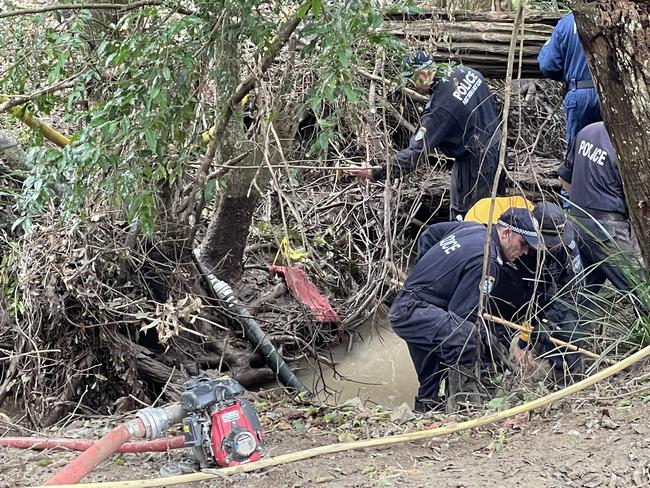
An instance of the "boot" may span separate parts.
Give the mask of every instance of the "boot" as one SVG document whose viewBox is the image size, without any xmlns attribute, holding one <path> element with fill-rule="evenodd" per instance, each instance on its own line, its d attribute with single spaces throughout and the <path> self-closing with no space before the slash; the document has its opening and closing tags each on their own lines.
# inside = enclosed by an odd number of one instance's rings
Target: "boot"
<svg viewBox="0 0 650 488">
<path fill-rule="evenodd" d="M 414 411 L 418 413 L 436 412 L 445 411 L 445 402 L 438 398 L 434 399 L 425 398 L 421 398 L 415 397 L 414 407 Z"/>
<path fill-rule="evenodd" d="M 448 413 L 456 412 L 468 404 L 480 404 L 486 397 L 480 393 L 479 385 L 475 378 L 475 372 L 473 366 L 468 366 L 458 365 L 448 370 L 448 379 L 446 409 Z"/>
</svg>

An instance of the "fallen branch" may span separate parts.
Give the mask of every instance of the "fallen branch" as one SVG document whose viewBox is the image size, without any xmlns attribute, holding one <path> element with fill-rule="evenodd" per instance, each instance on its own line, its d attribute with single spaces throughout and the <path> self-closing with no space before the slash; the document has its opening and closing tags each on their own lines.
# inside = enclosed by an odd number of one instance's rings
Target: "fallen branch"
<svg viewBox="0 0 650 488">
<path fill-rule="evenodd" d="M 18 10 L 0 13 L 0 19 L 17 16 L 30 15 L 55 11 L 68 10 L 106 10 L 129 11 L 145 6 L 167 6 L 165 1 L 157 0 L 144 0 L 130 4 L 108 3 L 97 3 L 67 4 L 45 5 L 46 6 Z M 196 12 L 182 7 L 178 7 L 173 11 L 186 15 L 195 15 Z"/>
<path fill-rule="evenodd" d="M 37 91 L 29 95 L 8 96 L 4 95 L 0 95 L 0 100 L 4 100 L 0 105 L 0 112 L 8 111 L 12 108 L 26 103 L 40 96 L 68 88 L 72 87 L 74 79 L 80 74 L 78 73 L 60 82 Z"/>
</svg>

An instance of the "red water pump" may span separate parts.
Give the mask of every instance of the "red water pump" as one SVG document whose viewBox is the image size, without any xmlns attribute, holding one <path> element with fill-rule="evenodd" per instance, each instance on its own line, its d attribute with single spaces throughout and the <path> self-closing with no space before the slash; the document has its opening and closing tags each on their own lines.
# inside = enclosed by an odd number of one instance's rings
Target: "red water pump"
<svg viewBox="0 0 650 488">
<path fill-rule="evenodd" d="M 186 447 L 192 448 L 193 455 L 201 468 L 221 466 L 231 466 L 259 460 L 264 446 L 264 438 L 259 420 L 252 405 L 244 399 L 237 398 L 246 390 L 232 378 L 212 379 L 204 375 L 188 381 L 184 385 L 185 389 L 180 398 L 181 405 L 186 414 L 183 420 L 183 429 Z"/>
</svg>

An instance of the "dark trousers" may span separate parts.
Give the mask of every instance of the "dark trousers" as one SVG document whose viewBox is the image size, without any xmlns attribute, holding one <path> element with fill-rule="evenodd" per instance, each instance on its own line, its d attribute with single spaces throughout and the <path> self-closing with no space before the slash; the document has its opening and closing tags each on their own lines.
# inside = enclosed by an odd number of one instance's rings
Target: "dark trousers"
<svg viewBox="0 0 650 488">
<path fill-rule="evenodd" d="M 473 365 L 477 352 L 477 335 L 475 325 L 450 312 L 420 300 L 407 291 L 402 291 L 397 297 L 391 308 L 389 318 L 392 328 L 399 337 L 406 341 L 419 381 L 418 399 L 441 400 L 438 394 L 441 381 L 448 367 L 468 367 Z"/>
<path fill-rule="evenodd" d="M 479 157 L 466 160 L 457 160 L 452 167 L 450 189 L 450 220 L 456 220 L 458 215 L 464 216 L 471 207 L 482 198 L 490 197 L 498 166 L 499 152 L 498 144 Z M 496 196 L 505 196 L 505 171 L 500 178 Z"/>
<path fill-rule="evenodd" d="M 635 287 L 634 279 L 630 279 L 634 274 L 641 276 L 641 261 L 638 243 L 632 232 L 630 222 L 626 220 L 601 220 L 595 221 L 589 218 L 577 217 L 577 226 L 580 234 L 578 242 L 580 252 L 587 274 L 585 278 L 587 288 L 590 292 L 597 293 L 607 278 L 615 288 L 624 291 L 630 291 Z"/>
</svg>

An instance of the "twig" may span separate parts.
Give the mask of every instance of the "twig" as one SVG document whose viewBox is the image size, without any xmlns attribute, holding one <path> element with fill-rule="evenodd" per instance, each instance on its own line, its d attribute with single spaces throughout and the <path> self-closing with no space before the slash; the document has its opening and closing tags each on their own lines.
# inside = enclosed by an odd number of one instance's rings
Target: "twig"
<svg viewBox="0 0 650 488">
<path fill-rule="evenodd" d="M 391 84 L 388 80 L 382 77 L 374 75 L 366 70 L 357 67 L 357 72 L 370 80 L 380 82 L 387 86 L 392 86 L 393 88 L 397 88 L 401 90 L 408 95 L 413 99 L 424 102 L 428 101 L 429 97 L 422 95 L 415 91 L 406 87 L 400 86 L 394 83 Z"/>
<path fill-rule="evenodd" d="M 342 166 L 317 166 L 301 165 L 279 164 L 264 165 L 268 168 L 297 169 L 323 170 L 324 171 L 334 171 L 347 170 L 362 167 L 354 165 Z M 216 165 L 215 163 L 214 167 L 231 169 L 254 170 L 258 170 L 258 166 L 244 166 L 222 165 Z M 382 166 L 374 165 L 369 166 L 363 166 L 363 168 L 374 169 L 380 169 Z"/>
<path fill-rule="evenodd" d="M 12 11 L 0 13 L 0 19 L 17 16 L 31 15 L 41 13 L 64 10 L 107 10 L 130 11 L 145 6 L 167 6 L 165 1 L 160 0 L 144 0 L 130 4 L 108 3 L 59 4 Z M 173 8 L 168 7 L 177 12 L 186 15 L 196 15 L 196 12 L 182 7 Z"/>
<path fill-rule="evenodd" d="M 166 382 L 159 394 L 153 402 L 152 401 L 151 407 L 155 406 L 165 393 L 174 376 L 174 374 L 176 371 L 176 366 L 173 366 Z"/>
<path fill-rule="evenodd" d="M 505 167 L 505 163 L 508 129 L 508 117 L 510 109 L 512 77 L 515 51 L 520 23 L 524 23 L 525 2 L 520 2 L 516 15 L 510 42 L 504 93 L 504 99 L 502 120 L 503 128 L 501 132 L 501 137 L 499 155 L 499 161 L 492 188 L 491 197 L 484 248 L 483 263 L 479 290 L 478 317 L 477 326 L 478 342 L 481 343 L 481 322 L 483 318 L 484 303 L 486 291 L 483 285 L 487 278 L 490 259 L 490 243 L 492 239 L 492 234 L 493 218 L 495 207 L 495 199 L 501 175 Z M 478 357 L 481 348 L 477 348 L 476 367 L 480 368 L 481 359 Z"/>
<path fill-rule="evenodd" d="M 9 96 L 0 96 L 0 99 L 7 97 L 7 100 L 0 104 L 0 112 L 5 112 L 16 106 L 22 105 L 40 96 L 68 88 L 72 87 L 74 79 L 78 77 L 80 73 L 74 75 L 53 85 L 41 89 L 29 95 Z"/>
</svg>

